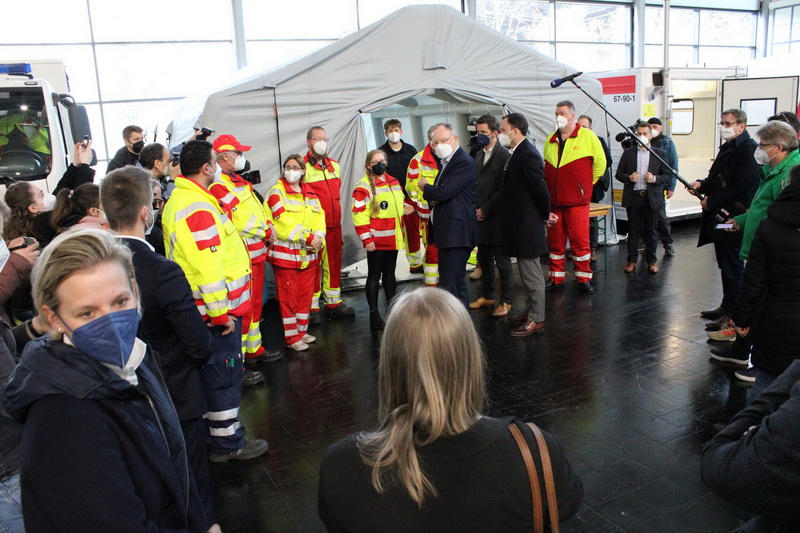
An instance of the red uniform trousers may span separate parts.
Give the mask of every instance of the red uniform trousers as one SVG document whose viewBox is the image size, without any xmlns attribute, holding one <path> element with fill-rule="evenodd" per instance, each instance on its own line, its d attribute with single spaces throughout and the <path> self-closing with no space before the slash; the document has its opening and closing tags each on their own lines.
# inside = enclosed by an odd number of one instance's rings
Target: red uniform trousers
<svg viewBox="0 0 800 533">
<path fill-rule="evenodd" d="M 412 214 L 402 216 L 402 221 L 404 233 L 405 249 L 406 256 L 411 269 L 422 266 L 421 240 L 420 231 L 420 219 L 416 211 L 412 211 Z M 404 203 L 407 205 L 413 205 L 407 198 Z"/>
<path fill-rule="evenodd" d="M 261 356 L 265 351 L 262 345 L 260 327 L 263 304 L 264 272 L 265 264 L 263 260 L 259 262 L 251 264 L 251 291 L 250 310 L 242 319 L 243 323 L 242 332 L 244 343 L 244 347 L 245 359 L 252 359 Z"/>
<path fill-rule="evenodd" d="M 343 242 L 341 225 L 334 228 L 326 228 L 325 246 L 320 253 L 321 259 L 317 268 L 321 269 L 321 287 L 319 282 L 314 289 L 312 305 L 311 309 L 318 312 L 319 308 L 320 295 L 324 296 L 325 306 L 331 308 L 338 306 L 342 302 L 340 286 L 341 281 L 342 253 Z"/>
<path fill-rule="evenodd" d="M 314 291 L 315 283 L 318 279 L 319 266 L 317 260 L 304 269 L 298 269 L 273 266 L 276 281 L 277 295 L 284 328 L 285 344 L 290 345 L 302 339 L 307 332 L 311 307 L 311 301 Z"/>
<path fill-rule="evenodd" d="M 423 273 L 424 283 L 429 286 L 438 286 L 439 279 L 438 266 L 438 248 L 431 242 L 429 230 L 431 225 L 428 219 L 421 220 L 424 239 L 426 246 L 423 264 Z"/>
<path fill-rule="evenodd" d="M 568 238 L 572 249 L 576 280 L 580 283 L 588 283 L 592 277 L 592 271 L 590 265 L 591 251 L 589 239 L 589 215 L 590 205 L 585 205 L 566 207 L 551 207 L 551 211 L 559 217 L 555 225 L 549 227 L 547 233 L 547 241 L 549 252 L 549 276 L 555 284 L 561 284 L 565 281 L 566 243 Z"/>
</svg>

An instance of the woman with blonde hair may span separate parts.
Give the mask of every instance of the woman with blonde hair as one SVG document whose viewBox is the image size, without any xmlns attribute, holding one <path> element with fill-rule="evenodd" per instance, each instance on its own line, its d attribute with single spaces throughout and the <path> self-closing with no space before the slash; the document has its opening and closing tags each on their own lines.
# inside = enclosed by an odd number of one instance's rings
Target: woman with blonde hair
<svg viewBox="0 0 800 533">
<path fill-rule="evenodd" d="M 404 243 L 402 225 L 402 217 L 413 212 L 413 206 L 404 204 L 404 195 L 399 182 L 393 177 L 386 173 L 387 165 L 386 153 L 376 149 L 367 154 L 365 164 L 365 174 L 356 185 L 353 192 L 352 217 L 356 232 L 367 252 L 368 272 L 365 291 L 370 313 L 370 325 L 372 330 L 382 330 L 385 326 L 378 309 L 378 284 L 382 281 L 388 307 L 396 292 L 396 282 L 395 273 L 398 250 L 403 249 Z"/>
<path fill-rule="evenodd" d="M 498 419 L 480 415 L 485 403 L 485 366 L 478 335 L 463 304 L 451 294 L 438 288 L 422 288 L 400 296 L 391 307 L 382 340 L 379 368 L 379 428 L 372 432 L 352 434 L 328 448 L 323 458 L 320 473 L 319 514 L 329 532 L 479 531 L 483 533 L 529 531 L 534 529 L 531 485 L 523 458 L 508 426 L 513 422 L 521 430 L 533 456 L 541 487 L 545 484 L 536 441 L 527 425 L 516 423 L 511 417 Z M 553 472 L 559 520 L 563 521 L 576 513 L 582 501 L 582 484 L 572 470 L 556 438 L 544 432 Z"/>
<path fill-rule="evenodd" d="M 28 343 L 17 366 L 4 388 L 2 400 L 10 416 L 24 424 L 20 457 L 22 504 L 25 526 L 27 533 L 66 531 L 207 531 L 210 525 L 187 464 L 186 449 L 177 416 L 157 364 L 147 345 L 136 337 L 139 320 L 139 298 L 129 249 L 106 231 L 93 228 L 76 228 L 60 234 L 40 256 L 33 270 L 33 295 L 37 310 L 46 323 L 50 335 Z"/>
</svg>

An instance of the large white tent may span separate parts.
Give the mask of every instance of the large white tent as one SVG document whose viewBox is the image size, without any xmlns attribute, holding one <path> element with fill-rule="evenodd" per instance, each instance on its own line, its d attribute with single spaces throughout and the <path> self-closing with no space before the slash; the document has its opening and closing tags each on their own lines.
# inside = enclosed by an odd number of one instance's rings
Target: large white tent
<svg viewBox="0 0 800 533">
<path fill-rule="evenodd" d="M 554 114 L 556 102 L 567 99 L 575 103 L 577 112 L 599 120 L 603 112 L 569 82 L 554 90 L 549 83 L 575 70 L 501 34 L 445 5 L 408 6 L 330 45 L 286 65 L 247 75 L 210 94 L 183 100 L 172 126 L 173 143 L 185 139 L 197 124 L 212 128 L 219 134 L 230 133 L 254 148 L 248 155 L 253 168 L 259 169 L 264 177 L 262 193 L 278 179 L 283 158 L 292 153 L 306 153 L 305 136 L 310 125 L 323 125 L 330 139 L 330 154 L 341 163 L 346 265 L 362 256 L 348 213 L 352 188 L 362 175 L 365 153 L 376 146 L 376 137 L 366 137 L 364 116 L 390 108 L 400 116 L 425 114 L 463 118 L 494 109 L 525 114 L 531 125 L 530 137 L 541 148 L 543 139 L 555 129 Z M 597 80 L 582 76 L 576 81 L 598 100 L 603 92 Z M 468 137 L 462 130 L 460 140 L 465 147 Z M 593 66 L 581 65 L 585 71 Z"/>
</svg>

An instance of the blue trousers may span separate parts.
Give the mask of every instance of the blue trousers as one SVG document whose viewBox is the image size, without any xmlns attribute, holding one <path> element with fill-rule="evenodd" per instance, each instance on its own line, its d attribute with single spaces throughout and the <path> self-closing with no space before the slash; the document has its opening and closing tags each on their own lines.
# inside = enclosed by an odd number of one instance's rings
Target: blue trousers
<svg viewBox="0 0 800 533">
<path fill-rule="evenodd" d="M 469 303 L 466 281 L 465 277 L 466 273 L 466 265 L 473 247 L 455 247 L 453 248 L 438 248 L 439 286 L 446 290 L 458 298 L 468 309 Z"/>
<path fill-rule="evenodd" d="M 210 360 L 201 370 L 201 374 L 208 407 L 208 411 L 204 417 L 211 441 L 210 452 L 218 454 L 232 453 L 244 446 L 244 431 L 239 413 L 243 382 L 242 326 L 241 319 L 236 319 L 234 331 L 226 335 L 222 335 L 222 326 L 210 327 L 213 340 L 214 352 Z"/>
<path fill-rule="evenodd" d="M 25 533 L 21 503 L 21 498 L 20 477 L 18 473 L 0 482 L 0 531 L 14 533 Z"/>
</svg>

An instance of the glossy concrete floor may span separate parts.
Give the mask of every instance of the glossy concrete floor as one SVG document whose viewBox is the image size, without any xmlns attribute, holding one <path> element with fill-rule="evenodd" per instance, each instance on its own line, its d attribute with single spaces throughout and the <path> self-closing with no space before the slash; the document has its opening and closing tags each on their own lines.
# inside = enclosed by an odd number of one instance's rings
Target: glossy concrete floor
<svg viewBox="0 0 800 533">
<path fill-rule="evenodd" d="M 727 532 L 748 517 L 708 492 L 699 477 L 699 452 L 713 433 L 713 424 L 726 421 L 744 405 L 748 388 L 735 382 L 732 368 L 708 360 L 708 352 L 716 344 L 707 340 L 699 310 L 718 306 L 722 289 L 711 246 L 696 249 L 697 221 L 686 221 L 674 226 L 676 257 L 659 259 L 660 275 L 648 275 L 641 264 L 635 275 L 624 275 L 625 244 L 608 247 L 608 270 L 596 273 L 594 296 L 579 295 L 570 275 L 565 288 L 547 296 L 546 330 L 540 335 L 518 340 L 507 335 L 511 326 L 503 319 L 494 319 L 489 310 L 472 311 L 474 323 L 485 345 L 490 375 L 488 414 L 534 421 L 560 438 L 585 487 L 585 501 L 578 515 L 562 525 L 564 532 Z M 266 383 L 245 390 L 241 406 L 248 435 L 268 439 L 270 453 L 253 461 L 211 465 L 219 521 L 225 532 L 254 532 L 325 531 L 315 511 L 318 467 L 324 448 L 350 432 L 375 427 L 378 339 L 370 334 L 363 290 L 346 294 L 358 314 L 354 320 L 324 323 L 311 329 L 319 340 L 310 351 L 258 366 L 267 376 Z M 280 343 L 280 320 L 273 314 L 262 324 L 271 344 Z M 518 310 L 524 295 L 517 289 L 514 304 Z M 470 282 L 471 296 L 477 296 L 478 283 Z M 596 269 L 603 269 L 602 247 Z"/>
</svg>

